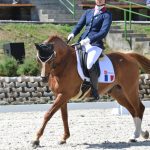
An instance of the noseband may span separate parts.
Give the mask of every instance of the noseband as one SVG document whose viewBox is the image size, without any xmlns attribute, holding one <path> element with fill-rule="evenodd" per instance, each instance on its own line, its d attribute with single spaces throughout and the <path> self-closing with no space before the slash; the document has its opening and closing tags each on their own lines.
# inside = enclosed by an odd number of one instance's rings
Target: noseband
<svg viewBox="0 0 150 150">
<path fill-rule="evenodd" d="M 37 53 L 37 56 L 41 62 L 41 63 L 45 63 L 49 61 L 52 62 L 53 61 L 52 65 L 53 63 L 52 67 L 54 67 L 54 60 L 56 57 L 56 50 L 55 52 L 52 44 L 40 44 L 42 45 L 38 45 L 40 46 L 39 53 Z M 41 55 L 42 53 L 42 57 Z"/>
<path fill-rule="evenodd" d="M 53 51 L 52 55 L 47 57 L 43 57 L 38 54 L 37 55 L 37 56 L 42 63 L 46 63 L 46 62 L 54 60 L 56 57 L 56 53 L 57 52 Z M 46 61 L 43 61 L 44 60 Z"/>
</svg>

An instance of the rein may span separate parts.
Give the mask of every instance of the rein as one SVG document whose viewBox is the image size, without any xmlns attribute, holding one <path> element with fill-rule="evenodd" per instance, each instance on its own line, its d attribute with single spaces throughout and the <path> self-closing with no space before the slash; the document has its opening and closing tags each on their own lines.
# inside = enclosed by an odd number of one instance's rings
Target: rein
<svg viewBox="0 0 150 150">
<path fill-rule="evenodd" d="M 76 46 L 81 46 L 81 45 L 78 41 L 78 43 L 71 44 L 71 47 L 74 48 Z M 67 46 L 71 40 L 72 39 L 70 39 L 66 41 Z"/>
</svg>

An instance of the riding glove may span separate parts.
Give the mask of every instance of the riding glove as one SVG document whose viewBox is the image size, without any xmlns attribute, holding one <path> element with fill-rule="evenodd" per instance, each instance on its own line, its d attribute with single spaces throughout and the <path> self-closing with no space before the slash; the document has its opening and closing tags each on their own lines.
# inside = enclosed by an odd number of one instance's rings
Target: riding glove
<svg viewBox="0 0 150 150">
<path fill-rule="evenodd" d="M 81 40 L 80 43 L 82 46 L 85 46 L 86 44 L 90 44 L 90 39 L 88 38 Z"/>
<path fill-rule="evenodd" d="M 72 32 L 70 35 L 69 33 L 67 40 L 68 38 L 68 41 L 72 40 L 74 38 L 74 34 Z"/>
</svg>

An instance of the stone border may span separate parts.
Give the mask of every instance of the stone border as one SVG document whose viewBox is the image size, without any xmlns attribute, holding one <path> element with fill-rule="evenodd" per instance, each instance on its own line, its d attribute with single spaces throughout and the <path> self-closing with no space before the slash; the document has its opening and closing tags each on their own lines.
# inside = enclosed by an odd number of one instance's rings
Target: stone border
<svg viewBox="0 0 150 150">
<path fill-rule="evenodd" d="M 42 82 L 40 77 L 30 77 L 24 76 L 26 77 L 0 77 L 0 105 L 4 105 L 13 104 L 11 105 L 20 104 L 42 104 L 49 103 L 54 99 L 54 95 L 53 94 L 49 89 L 47 84 L 45 84 Z"/>
<path fill-rule="evenodd" d="M 24 77 L 0 77 L 0 105 L 5 105 L 28 104 L 44 104 L 51 103 L 54 99 L 55 98 L 52 92 L 49 90 L 48 86 L 49 85 L 42 82 L 40 77 L 35 77 L 31 76 L 31 77 L 26 76 Z M 140 81 L 139 92 L 140 93 L 139 95 L 141 99 L 146 100 L 150 100 L 150 75 L 148 74 L 142 74 L 143 75 L 140 75 L 139 83 Z M 104 101 L 110 101 L 110 98 L 106 95 L 107 96 L 103 96 L 101 100 Z"/>
</svg>

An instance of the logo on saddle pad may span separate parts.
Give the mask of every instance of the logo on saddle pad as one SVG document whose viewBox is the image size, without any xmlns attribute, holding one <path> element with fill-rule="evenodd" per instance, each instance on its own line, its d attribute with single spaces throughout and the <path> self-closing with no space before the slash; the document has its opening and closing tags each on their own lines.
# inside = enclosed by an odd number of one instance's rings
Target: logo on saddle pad
<svg viewBox="0 0 150 150">
<path fill-rule="evenodd" d="M 115 80 L 115 76 L 114 69 L 112 63 L 108 57 L 109 56 L 104 55 L 103 57 L 99 59 L 100 77 L 99 75 L 98 82 L 105 83 L 111 83 Z M 80 76 L 82 80 L 90 81 L 90 78 L 84 75 L 83 70 L 82 70 L 79 56 L 78 51 L 76 51 L 77 61 L 77 67 L 78 73 Z"/>
<path fill-rule="evenodd" d="M 105 82 L 109 82 L 114 81 L 114 76 L 115 78 L 114 74 L 111 74 L 113 73 L 106 71 L 108 70 L 104 70 L 104 78 Z"/>
</svg>

